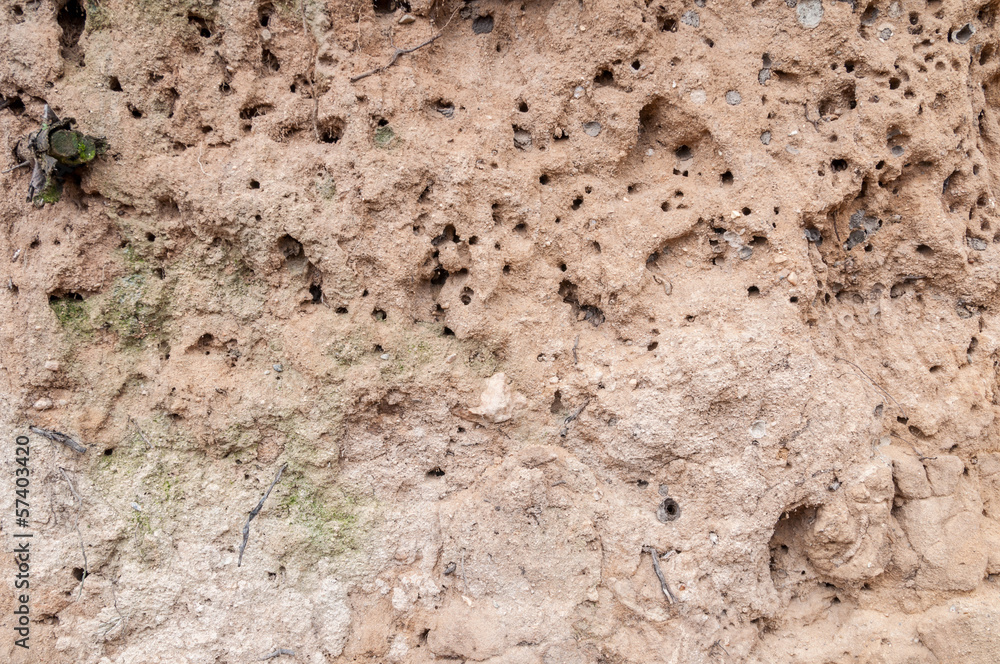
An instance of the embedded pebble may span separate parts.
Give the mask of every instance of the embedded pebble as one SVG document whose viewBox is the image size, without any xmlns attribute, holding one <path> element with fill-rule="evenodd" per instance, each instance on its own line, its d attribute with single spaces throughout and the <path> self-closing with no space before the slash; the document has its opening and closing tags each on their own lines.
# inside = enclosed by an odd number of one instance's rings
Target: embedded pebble
<svg viewBox="0 0 1000 664">
<path fill-rule="evenodd" d="M 802 0 L 796 6 L 797 19 L 800 25 L 807 29 L 814 29 L 819 25 L 823 17 L 824 9 L 821 0 Z"/>
<path fill-rule="evenodd" d="M 279 363 L 277 363 L 272 365 L 272 367 L 274 371 L 279 373 L 283 371 L 283 365 Z"/>
<path fill-rule="evenodd" d="M 595 121 L 596 122 L 588 122 L 583 125 L 584 130 L 587 135 L 592 137 L 596 137 L 601 133 L 602 127 L 600 123 Z"/>
<path fill-rule="evenodd" d="M 35 402 L 33 406 L 35 410 L 44 411 L 52 408 L 54 404 L 52 400 L 48 398 L 41 398 Z"/>
<path fill-rule="evenodd" d="M 725 97 L 727 104 L 735 106 L 741 104 L 741 96 L 739 92 L 735 90 L 731 90 L 726 92 Z"/>
<path fill-rule="evenodd" d="M 54 372 L 60 370 L 60 365 L 58 361 L 54 360 L 47 360 L 44 364 L 44 368 L 49 371 L 53 371 Z"/>
</svg>

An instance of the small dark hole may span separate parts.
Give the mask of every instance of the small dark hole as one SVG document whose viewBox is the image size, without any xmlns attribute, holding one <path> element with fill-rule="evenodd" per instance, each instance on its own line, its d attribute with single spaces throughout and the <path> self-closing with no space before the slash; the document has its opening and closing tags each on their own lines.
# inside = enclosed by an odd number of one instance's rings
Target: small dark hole
<svg viewBox="0 0 1000 664">
<path fill-rule="evenodd" d="M 748 297 L 757 297 L 761 294 L 759 288 L 755 286 L 750 286 L 747 290 Z"/>
<path fill-rule="evenodd" d="M 510 265 L 504 265 L 502 270 L 503 274 L 505 274 L 506 275 L 510 273 L 511 269 Z"/>
<path fill-rule="evenodd" d="M 254 189 L 260 189 L 260 185 L 259 181 L 253 180 L 251 180 L 249 184 L 249 188 Z"/>
<path fill-rule="evenodd" d="M 647 345 L 647 351 L 651 351 L 655 350 L 658 346 L 658 342 L 654 341 Z"/>
<path fill-rule="evenodd" d="M 520 101 L 518 105 L 518 110 L 523 113 L 528 112 L 529 108 L 528 104 L 524 101 Z"/>
<path fill-rule="evenodd" d="M 641 67 L 641 62 L 638 60 L 634 60 L 631 65 L 631 66 L 633 70 L 638 71 Z"/>
<path fill-rule="evenodd" d="M 721 181 L 723 186 L 729 186 L 733 185 L 734 179 L 734 175 L 729 171 L 727 171 L 721 175 Z"/>
<path fill-rule="evenodd" d="M 73 568 L 72 574 L 77 581 L 82 581 L 87 575 L 83 568 Z"/>
<path fill-rule="evenodd" d="M 571 207 L 574 211 L 578 209 L 582 206 L 583 202 L 583 198 L 582 197 L 578 197 L 573 200 Z"/>
<path fill-rule="evenodd" d="M 155 242 L 156 237 L 152 232 L 148 232 L 147 231 L 146 236 L 147 241 L 151 242 Z"/>
<path fill-rule="evenodd" d="M 348 313 L 348 311 L 347 307 L 340 306 L 342 307 L 338 307 L 335 309 L 335 313 L 343 315 Z"/>
<path fill-rule="evenodd" d="M 792 296 L 789 301 L 794 304 L 794 303 L 798 303 L 799 299 L 797 296 Z"/>
<path fill-rule="evenodd" d="M 372 317 L 377 321 L 382 321 L 386 320 L 387 316 L 386 312 L 383 310 L 377 308 L 372 311 Z"/>
<path fill-rule="evenodd" d="M 608 86 L 614 84 L 614 78 L 613 73 L 609 70 L 602 70 L 595 76 L 594 81 L 595 84 L 601 86 Z"/>
<path fill-rule="evenodd" d="M 118 78 L 114 76 L 109 78 L 108 86 L 110 90 L 117 92 L 121 92 L 122 88 L 120 82 Z"/>
<path fill-rule="evenodd" d="M 444 327 L 442 331 L 442 335 L 445 336 L 455 336 L 455 333 L 448 327 Z"/>
<path fill-rule="evenodd" d="M 112 448 L 108 448 L 103 451 L 104 456 L 110 456 L 113 454 L 113 450 Z"/>
<path fill-rule="evenodd" d="M 436 467 L 431 470 L 427 471 L 426 475 L 429 477 L 443 477 L 446 472 L 439 467 Z"/>
<path fill-rule="evenodd" d="M 549 176 L 544 174 L 539 177 L 539 183 L 543 185 L 547 185 L 549 182 Z"/>
<path fill-rule="evenodd" d="M 665 523 L 678 519 L 680 515 L 680 506 L 674 499 L 667 497 L 660 504 L 657 510 L 657 516 L 658 520 Z"/>
<path fill-rule="evenodd" d="M 919 244 L 916 248 L 917 253 L 924 256 L 930 256 L 934 254 L 934 250 L 930 247 L 924 244 Z"/>
<path fill-rule="evenodd" d="M 836 172 L 843 171 L 847 169 L 848 165 L 847 161 L 843 159 L 835 159 L 831 161 L 831 168 Z"/>
</svg>

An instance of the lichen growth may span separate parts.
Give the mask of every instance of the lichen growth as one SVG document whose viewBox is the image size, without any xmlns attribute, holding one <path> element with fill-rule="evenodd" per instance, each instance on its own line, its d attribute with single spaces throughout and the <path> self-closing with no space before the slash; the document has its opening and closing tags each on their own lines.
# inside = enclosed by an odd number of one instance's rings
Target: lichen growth
<svg viewBox="0 0 1000 664">
<path fill-rule="evenodd" d="M 395 132 L 390 125 L 380 126 L 375 132 L 374 139 L 376 146 L 385 149 L 393 145 L 396 138 Z"/>
<path fill-rule="evenodd" d="M 279 509 L 294 532 L 299 535 L 299 544 L 307 553 L 318 556 L 334 556 L 358 547 L 362 506 L 357 498 L 336 487 L 320 487 L 302 475 L 296 476 L 286 477 L 284 490 L 279 502 Z"/>
<path fill-rule="evenodd" d="M 90 336 L 93 332 L 93 327 L 90 322 L 89 309 L 86 300 L 67 298 L 55 298 L 50 300 L 49 305 L 56 317 L 62 330 L 77 336 Z"/>
</svg>

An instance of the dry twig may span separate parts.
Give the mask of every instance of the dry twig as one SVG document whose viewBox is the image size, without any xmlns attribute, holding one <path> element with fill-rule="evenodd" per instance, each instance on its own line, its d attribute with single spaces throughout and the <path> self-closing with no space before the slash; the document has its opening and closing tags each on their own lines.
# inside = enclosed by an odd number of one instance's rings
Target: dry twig
<svg viewBox="0 0 1000 664">
<path fill-rule="evenodd" d="M 576 419 L 577 419 L 590 402 L 588 398 L 584 403 L 567 416 L 564 421 L 564 425 L 560 433 L 560 437 L 564 437 L 568 434 L 569 425 Z"/>
<path fill-rule="evenodd" d="M 82 597 L 82 593 L 85 580 L 89 574 L 89 567 L 82 535 L 79 526 L 80 514 L 83 504 L 82 497 L 78 494 L 66 472 L 61 466 L 59 470 L 69 486 L 71 492 L 75 499 L 77 507 L 74 527 L 79 539 L 84 566 L 79 588 L 78 601 Z"/>
<path fill-rule="evenodd" d="M 142 439 L 150 450 L 153 448 L 152 444 L 134 419 L 129 416 L 129 421 L 136 429 Z"/>
<path fill-rule="evenodd" d="M 296 654 L 291 649 L 280 648 L 275 651 L 257 660 L 258 661 L 263 661 L 278 657 L 282 655 L 294 656 Z"/>
<path fill-rule="evenodd" d="M 241 565 L 242 559 L 248 540 L 250 523 L 258 514 L 261 510 L 267 498 L 279 480 L 287 466 L 287 462 L 279 469 L 273 481 L 254 509 L 250 513 L 242 531 L 243 536 L 243 540 L 239 550 L 238 568 Z"/>
<path fill-rule="evenodd" d="M 656 549 L 651 546 L 643 546 L 642 550 L 651 554 L 653 563 L 654 571 L 660 583 L 661 589 L 670 604 L 676 603 L 676 599 L 672 594 L 659 565 L 659 555 Z"/>
<path fill-rule="evenodd" d="M 52 441 L 60 443 L 79 453 L 85 453 L 87 448 L 67 435 L 57 431 L 49 430 L 34 426 L 29 426 L 29 430 Z"/>
<path fill-rule="evenodd" d="M 316 41 L 315 36 L 309 28 L 307 23 L 305 7 L 306 0 L 300 0 L 303 27 L 304 31 L 309 38 L 312 46 L 310 69 L 308 79 L 310 87 L 310 93 L 313 99 L 312 124 L 316 141 L 320 143 L 320 136 L 318 128 L 318 98 L 316 94 L 315 83 L 315 77 L 316 63 L 318 55 L 318 45 Z"/>
<path fill-rule="evenodd" d="M 856 364 L 846 359 L 834 356 L 834 361 L 841 361 L 849 364 L 855 368 L 881 392 L 893 402 L 905 418 L 907 417 L 906 412 L 896 399 L 891 394 L 875 381 Z"/>
<path fill-rule="evenodd" d="M 459 11 L 456 9 L 445 24 L 437 34 L 424 42 L 413 47 L 405 49 L 394 48 L 394 52 L 389 62 L 385 65 L 353 77 L 349 81 L 353 83 L 386 70 L 395 64 L 397 60 L 400 56 L 412 53 L 422 48 L 431 44 L 443 35 L 444 31 L 455 15 Z"/>
</svg>

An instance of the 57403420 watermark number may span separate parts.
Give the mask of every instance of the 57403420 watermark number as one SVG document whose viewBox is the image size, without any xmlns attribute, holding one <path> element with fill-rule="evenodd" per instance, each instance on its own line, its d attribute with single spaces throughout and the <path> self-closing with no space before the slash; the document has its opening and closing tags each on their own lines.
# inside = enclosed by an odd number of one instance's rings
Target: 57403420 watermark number
<svg viewBox="0 0 1000 664">
<path fill-rule="evenodd" d="M 15 462 L 14 483 L 15 495 L 14 506 L 16 527 L 13 534 L 14 542 L 13 552 L 15 576 L 13 585 L 15 594 L 13 628 L 18 638 L 14 639 L 16 646 L 28 649 L 30 636 L 30 558 L 33 533 L 29 527 L 30 511 L 30 439 L 24 435 L 15 437 Z"/>
</svg>

